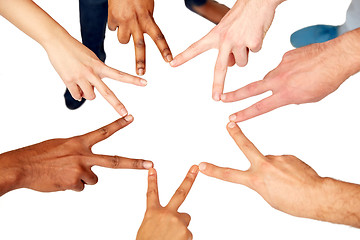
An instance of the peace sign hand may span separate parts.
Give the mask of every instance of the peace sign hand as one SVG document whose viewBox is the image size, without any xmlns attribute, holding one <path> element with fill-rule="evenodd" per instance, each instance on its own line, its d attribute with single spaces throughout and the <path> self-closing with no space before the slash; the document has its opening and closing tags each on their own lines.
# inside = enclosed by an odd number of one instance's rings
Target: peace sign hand
<svg viewBox="0 0 360 240">
<path fill-rule="evenodd" d="M 114 31 L 117 29 L 119 43 L 127 44 L 132 36 L 134 42 L 136 62 L 136 73 L 141 76 L 145 74 L 146 70 L 146 57 L 144 33 L 147 33 L 152 39 L 158 48 L 165 62 L 170 62 L 173 58 L 170 49 L 164 36 L 153 18 L 154 4 L 154 0 L 109 0 L 109 7 L 108 26 L 110 30 Z"/>
<path fill-rule="evenodd" d="M 251 167 L 246 171 L 220 167 L 207 163 L 200 163 L 199 167 L 201 172 L 206 175 L 226 181 L 244 185 L 256 191 L 274 208 L 284 212 L 295 216 L 311 218 L 316 218 L 317 209 L 322 209 L 318 200 L 323 199 L 323 183 L 324 178 L 320 177 L 312 168 L 294 156 L 287 155 L 279 156 L 271 156 L 273 155 L 264 156 L 244 134 L 238 126 L 234 123 L 230 122 L 227 127 L 230 134 L 234 140 L 251 164 Z"/>
<path fill-rule="evenodd" d="M 148 180 L 147 203 L 147 209 L 144 218 L 137 235 L 137 240 L 166 240 L 170 239 L 175 240 L 192 240 L 192 234 L 187 228 L 191 219 L 190 215 L 186 213 L 179 213 L 178 210 L 186 198 L 195 180 L 198 173 L 198 166 L 194 165 L 190 169 L 186 177 L 169 202 L 165 207 L 161 207 L 159 199 L 157 180 L 157 173 L 152 167 L 149 171 Z"/>
<path fill-rule="evenodd" d="M 19 188 L 28 188 L 42 192 L 51 192 L 65 190 L 83 191 L 85 184 L 93 185 L 97 183 L 98 179 L 92 170 L 92 166 L 98 166 L 117 169 L 148 169 L 154 166 L 152 162 L 139 159 L 134 159 L 116 156 L 110 156 L 93 154 L 91 148 L 97 143 L 104 140 L 133 121 L 133 117 L 129 115 L 97 130 L 84 135 L 65 139 L 54 139 L 20 149 L 5 153 L 0 155 L 0 175 L 6 178 L 7 176 L 16 179 L 9 189 L 2 190 L 0 187 L 0 195 L 12 190 Z"/>
</svg>

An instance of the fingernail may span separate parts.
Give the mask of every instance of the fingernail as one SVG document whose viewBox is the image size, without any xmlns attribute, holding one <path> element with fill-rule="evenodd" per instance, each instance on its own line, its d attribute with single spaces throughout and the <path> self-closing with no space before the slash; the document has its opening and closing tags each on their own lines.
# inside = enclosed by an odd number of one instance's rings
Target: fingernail
<svg viewBox="0 0 360 240">
<path fill-rule="evenodd" d="M 223 101 L 226 100 L 226 95 L 222 94 L 221 97 L 222 102 Z"/>
<path fill-rule="evenodd" d="M 80 98 L 78 99 L 76 100 L 80 102 L 82 101 L 82 98 Z"/>
<path fill-rule="evenodd" d="M 193 173 L 197 173 L 199 168 L 197 167 L 199 166 L 195 165 L 191 167 L 190 172 Z"/>
<path fill-rule="evenodd" d="M 133 118 L 133 116 L 131 115 L 127 115 L 127 117 L 126 115 L 124 119 L 128 122 L 132 120 Z"/>
<path fill-rule="evenodd" d="M 200 163 L 199 165 L 199 169 L 200 171 L 204 171 L 206 168 L 206 164 L 204 163 Z"/>
<path fill-rule="evenodd" d="M 173 59 L 172 55 L 169 54 L 169 56 L 168 54 L 166 58 L 168 62 L 171 62 Z"/>
<path fill-rule="evenodd" d="M 230 121 L 234 122 L 236 119 L 236 115 L 231 115 L 229 118 Z"/>
<path fill-rule="evenodd" d="M 127 115 L 127 110 L 124 108 L 122 108 L 119 113 L 120 113 L 121 116 L 124 117 Z"/>
<path fill-rule="evenodd" d="M 220 94 L 216 92 L 217 93 L 214 93 L 213 99 L 216 101 L 220 101 Z"/>
<path fill-rule="evenodd" d="M 228 125 L 229 128 L 234 128 L 236 124 L 234 122 L 230 122 Z"/>
<path fill-rule="evenodd" d="M 143 79 L 141 79 L 140 82 L 143 86 L 146 86 L 147 85 L 147 81 Z"/>
<path fill-rule="evenodd" d="M 146 169 L 151 169 L 153 165 L 153 163 L 149 161 L 145 161 L 143 164 L 143 167 Z"/>
<path fill-rule="evenodd" d="M 150 176 L 155 175 L 156 172 L 154 168 L 150 168 L 148 174 Z"/>
<path fill-rule="evenodd" d="M 176 60 L 174 58 L 170 63 L 171 66 L 174 67 L 176 63 Z"/>
<path fill-rule="evenodd" d="M 141 68 L 137 70 L 139 71 L 138 72 L 140 76 L 144 75 L 144 70 L 145 69 Z"/>
</svg>

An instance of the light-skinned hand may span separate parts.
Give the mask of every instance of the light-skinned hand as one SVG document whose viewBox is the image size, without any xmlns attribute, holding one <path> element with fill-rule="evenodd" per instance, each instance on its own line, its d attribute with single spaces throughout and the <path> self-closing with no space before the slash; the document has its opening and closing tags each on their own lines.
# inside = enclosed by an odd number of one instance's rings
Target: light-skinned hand
<svg viewBox="0 0 360 240">
<path fill-rule="evenodd" d="M 92 170 L 92 166 L 98 166 L 117 169 L 148 169 L 154 166 L 152 162 L 139 159 L 134 159 L 116 156 L 111 156 L 94 154 L 91 149 L 95 144 L 104 140 L 119 130 L 125 127 L 133 121 L 133 117 L 129 115 L 97 130 L 83 135 L 70 138 L 60 139 L 54 139 L 16 150 L 4 153 L 0 155 L 0 195 L 12 190 L 20 188 L 27 188 L 42 192 L 50 192 L 68 190 L 82 191 L 85 184 L 93 185 L 97 183 L 98 179 Z"/>
<path fill-rule="evenodd" d="M 276 156 L 270 155 L 264 156 L 244 134 L 241 130 L 234 122 L 230 122 L 227 127 L 228 131 L 237 145 L 251 164 L 250 168 L 246 171 L 229 168 L 219 167 L 209 163 L 200 163 L 199 168 L 203 174 L 226 181 L 244 185 L 252 189 L 262 196 L 273 208 L 295 216 L 308 218 L 360 227 L 360 186 L 356 184 L 348 183 L 333 179 L 320 177 L 312 168 L 295 156 L 288 155 Z"/>
<path fill-rule="evenodd" d="M 182 183 L 166 206 L 162 207 L 159 200 L 157 180 L 157 173 L 152 167 L 149 171 L 148 180 L 147 203 L 147 209 L 142 223 L 137 234 L 137 240 L 189 240 L 193 239 L 192 233 L 190 232 L 188 228 L 191 218 L 189 214 L 185 213 L 179 213 L 178 210 L 186 198 L 195 180 L 198 173 L 198 166 L 194 165 L 190 169 Z"/>
<path fill-rule="evenodd" d="M 124 105 L 119 100 L 114 93 L 102 80 L 104 78 L 110 78 L 121 82 L 133 84 L 139 86 L 147 86 L 147 81 L 138 77 L 134 76 L 128 74 L 109 67 L 99 60 L 95 54 L 75 39 L 69 36 L 65 39 L 58 39 L 59 43 L 55 45 L 52 44 L 45 47 L 51 62 L 55 69 L 66 85 L 74 99 L 81 101 L 82 98 L 89 100 L 95 99 L 95 95 L 94 88 L 96 88 L 99 92 L 118 113 L 123 117 L 127 115 L 127 111 Z"/>
<path fill-rule="evenodd" d="M 170 64 L 174 67 L 181 65 L 206 51 L 215 48 L 219 50 L 214 71 L 214 77 L 212 97 L 215 101 L 219 101 L 223 92 L 225 79 L 227 71 L 227 67 L 236 64 L 241 67 L 245 66 L 248 61 L 249 48 L 252 52 L 257 52 L 261 49 L 263 40 L 272 22 L 275 12 L 276 7 L 282 1 L 264 0 L 238 0 L 235 4 L 222 19 L 219 24 L 212 29 L 208 34 L 198 41 L 193 44 L 183 52 L 176 56 Z"/>
<path fill-rule="evenodd" d="M 229 168 L 218 167 L 209 163 L 202 163 L 199 165 L 200 171 L 206 175 L 226 181 L 244 185 L 256 191 L 274 208 L 292 215 L 305 217 L 313 207 L 318 207 L 314 205 L 314 198 L 318 197 L 317 192 L 321 189 L 322 179 L 314 170 L 304 163 L 295 157 L 286 155 L 282 156 L 264 156 L 243 133 L 239 127 L 234 123 L 230 122 L 227 127 L 229 133 L 245 156 L 250 161 L 251 166 L 247 171 L 243 171 Z"/>
<path fill-rule="evenodd" d="M 166 62 L 170 62 L 173 58 L 169 47 L 163 34 L 153 18 L 154 6 L 154 0 L 109 0 L 108 28 L 113 31 L 118 30 L 118 39 L 120 43 L 127 44 L 132 36 L 134 42 L 136 62 L 136 71 L 138 75 L 144 75 L 146 71 L 146 53 L 145 48 L 144 33 L 147 33 L 153 40 L 157 46 L 163 58 Z"/>
<path fill-rule="evenodd" d="M 336 90 L 348 78 L 360 70 L 359 60 L 360 47 L 358 43 L 360 38 L 360 29 L 345 34 L 333 40 L 323 43 L 310 45 L 287 52 L 278 66 L 264 77 L 264 79 L 250 84 L 235 91 L 223 94 L 220 99 L 224 102 L 233 102 L 241 100 L 270 91 L 273 94 L 245 109 L 233 114 L 229 117 L 230 121 L 237 122 L 244 121 L 286 105 L 293 104 L 299 104 L 315 102 L 319 101 Z"/>
</svg>

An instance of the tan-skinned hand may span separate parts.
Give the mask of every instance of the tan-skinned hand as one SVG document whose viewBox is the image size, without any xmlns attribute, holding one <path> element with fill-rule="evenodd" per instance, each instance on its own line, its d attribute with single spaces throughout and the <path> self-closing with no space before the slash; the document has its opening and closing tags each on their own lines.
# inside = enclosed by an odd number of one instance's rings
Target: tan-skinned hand
<svg viewBox="0 0 360 240">
<path fill-rule="evenodd" d="M 341 181 L 326 177 L 321 177 L 309 166 L 295 156 L 288 155 L 276 156 L 270 155 L 264 156 L 243 133 L 239 127 L 234 122 L 230 122 L 227 127 L 229 133 L 251 164 L 250 168 L 246 171 L 243 171 L 229 168 L 219 167 L 209 163 L 200 163 L 199 168 L 203 174 L 226 181 L 244 185 L 254 190 L 260 195 L 274 208 L 294 216 L 302 217 L 335 223 L 348 225 L 360 228 L 360 185 Z"/>
<path fill-rule="evenodd" d="M 92 166 L 98 166 L 117 169 L 148 169 L 154 166 L 152 162 L 139 159 L 134 159 L 116 156 L 112 156 L 93 154 L 91 150 L 93 145 L 106 139 L 119 130 L 125 127 L 133 121 L 133 117 L 129 115 L 97 130 L 83 135 L 70 138 L 58 139 L 54 139 L 16 150 L 4 153 L 0 155 L 0 196 L 11 190 L 22 188 L 27 188 L 42 192 L 50 192 L 68 190 L 82 191 L 84 188 L 84 184 L 92 185 L 97 183 L 98 179 L 92 170 Z"/>
<path fill-rule="evenodd" d="M 148 180 L 147 203 L 147 209 L 142 223 L 137 234 L 137 240 L 189 240 L 193 239 L 192 233 L 190 232 L 188 228 L 191 218 L 189 214 L 185 213 L 179 213 L 178 210 L 186 198 L 195 180 L 198 173 L 198 166 L 194 165 L 190 169 L 186 177 L 169 202 L 165 207 L 161 207 L 159 199 L 157 180 L 157 173 L 152 167 L 149 171 Z"/>
<path fill-rule="evenodd" d="M 309 166 L 294 156 L 285 155 L 281 156 L 271 156 L 273 155 L 264 156 L 242 132 L 240 128 L 235 123 L 230 122 L 227 127 L 228 131 L 237 145 L 251 163 L 251 167 L 246 171 L 239 170 L 228 168 L 219 167 L 209 163 L 200 163 L 199 167 L 201 172 L 206 175 L 226 181 L 244 185 L 252 189 L 258 193 L 274 208 L 292 215 L 302 217 L 314 217 L 315 209 L 320 209 L 320 207 L 315 199 L 321 199 L 323 179 Z"/>
<path fill-rule="evenodd" d="M 163 58 L 166 62 L 170 62 L 173 58 L 169 47 L 163 34 L 153 18 L 154 4 L 154 0 L 109 0 L 108 28 L 113 31 L 118 30 L 118 39 L 120 43 L 127 44 L 132 36 L 134 42 L 136 62 L 136 71 L 138 75 L 144 75 L 146 71 L 146 53 L 145 48 L 144 33 L 147 33 L 153 40 L 157 46 Z"/>
</svg>

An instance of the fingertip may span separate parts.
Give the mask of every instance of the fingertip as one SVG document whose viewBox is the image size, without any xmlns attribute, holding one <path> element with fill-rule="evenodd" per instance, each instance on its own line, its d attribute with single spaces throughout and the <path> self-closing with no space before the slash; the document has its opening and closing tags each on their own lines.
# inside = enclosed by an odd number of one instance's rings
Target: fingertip
<svg viewBox="0 0 360 240">
<path fill-rule="evenodd" d="M 171 67 L 176 67 L 176 61 L 177 63 L 176 59 L 176 58 L 171 61 L 169 63 Z"/>
<path fill-rule="evenodd" d="M 126 117 L 128 113 L 126 109 L 124 108 L 121 109 L 117 112 L 119 113 L 121 117 Z"/>
<path fill-rule="evenodd" d="M 224 102 L 225 102 L 227 98 L 226 95 L 227 94 L 222 94 L 220 97 L 221 101 Z"/>
<path fill-rule="evenodd" d="M 137 68 L 137 73 L 139 76 L 143 76 L 145 74 L 145 70 L 143 68 L 139 68 L 138 70 Z"/>
<path fill-rule="evenodd" d="M 153 165 L 153 162 L 149 161 L 144 161 L 143 163 L 143 167 L 146 169 L 152 169 Z"/>
<path fill-rule="evenodd" d="M 140 82 L 142 86 L 146 86 L 147 85 L 147 81 L 145 79 L 141 79 Z"/>
<path fill-rule="evenodd" d="M 156 170 L 154 168 L 150 168 L 148 172 L 148 175 L 151 176 L 155 176 L 156 174 Z"/>
<path fill-rule="evenodd" d="M 170 66 L 173 59 L 173 56 L 170 54 L 166 56 L 166 61 L 170 63 Z"/>
<path fill-rule="evenodd" d="M 227 126 L 228 126 L 229 129 L 231 129 L 235 128 L 236 124 L 235 122 L 229 122 Z"/>
<path fill-rule="evenodd" d="M 213 100 L 218 101 L 220 101 L 221 96 L 220 93 L 216 92 L 213 94 Z"/>
<path fill-rule="evenodd" d="M 197 165 L 193 165 L 190 169 L 190 173 L 191 173 L 195 174 L 198 173 L 199 169 L 199 167 Z"/>
<path fill-rule="evenodd" d="M 201 173 L 202 172 L 206 170 L 207 164 L 203 162 L 202 161 L 199 165 L 199 169 Z"/>
<path fill-rule="evenodd" d="M 237 117 L 235 116 L 237 115 L 233 114 L 229 116 L 229 120 L 232 122 L 235 122 Z"/>
<path fill-rule="evenodd" d="M 125 115 L 124 120 L 127 122 L 132 122 L 134 118 L 133 117 L 131 114 L 126 116 Z"/>
</svg>

